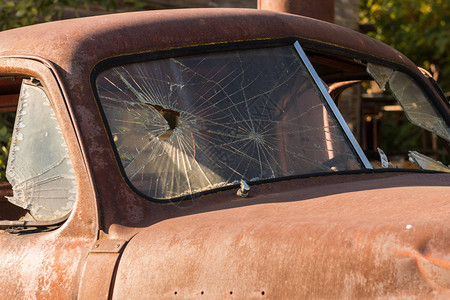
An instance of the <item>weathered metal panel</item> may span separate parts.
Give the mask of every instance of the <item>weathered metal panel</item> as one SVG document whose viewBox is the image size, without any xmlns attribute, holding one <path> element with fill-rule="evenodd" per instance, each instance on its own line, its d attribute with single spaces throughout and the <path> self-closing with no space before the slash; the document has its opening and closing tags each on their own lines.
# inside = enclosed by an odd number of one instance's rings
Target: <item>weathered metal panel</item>
<svg viewBox="0 0 450 300">
<path fill-rule="evenodd" d="M 78 297 L 76 298 L 82 300 L 99 299 L 97 300 L 106 299 L 110 299 L 110 295 L 111 287 L 115 273 L 114 273 L 117 261 L 120 257 L 120 253 L 107 253 L 93 252 L 91 251 L 88 256 L 82 275 L 78 292 Z"/>
<path fill-rule="evenodd" d="M 447 257 L 450 252 L 450 186 L 438 175 L 401 175 L 364 181 L 321 184 L 310 188 L 301 188 L 302 182 L 296 179 L 285 189 L 262 186 L 253 198 L 234 200 L 229 206 L 183 217 L 164 220 L 142 231 L 129 242 L 120 261 L 113 295 L 114 299 L 143 299 L 150 295 L 155 298 L 195 298 L 203 295 L 209 298 L 237 297 L 241 299 L 264 297 L 280 299 L 330 298 L 424 297 L 445 295 L 450 287 L 450 265 Z M 423 179 L 430 185 L 425 188 Z"/>
</svg>

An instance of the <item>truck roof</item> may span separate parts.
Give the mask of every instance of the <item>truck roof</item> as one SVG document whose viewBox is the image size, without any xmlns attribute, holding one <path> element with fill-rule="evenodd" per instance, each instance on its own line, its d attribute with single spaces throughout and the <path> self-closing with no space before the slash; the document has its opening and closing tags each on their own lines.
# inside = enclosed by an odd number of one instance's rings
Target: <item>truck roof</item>
<svg viewBox="0 0 450 300">
<path fill-rule="evenodd" d="M 0 55 L 5 56 L 11 55 L 38 56 L 53 63 L 73 77 L 81 73 L 86 74 L 85 69 L 89 69 L 102 59 L 119 55 L 192 46 L 240 41 L 260 40 L 293 37 L 301 40 L 304 48 L 321 48 L 329 46 L 346 51 L 351 51 L 390 61 L 414 69 L 414 64 L 400 52 L 376 40 L 347 28 L 322 21 L 296 15 L 251 9 L 211 9 L 192 9 L 149 11 L 98 16 L 40 24 L 6 31 L 0 33 Z"/>
</svg>

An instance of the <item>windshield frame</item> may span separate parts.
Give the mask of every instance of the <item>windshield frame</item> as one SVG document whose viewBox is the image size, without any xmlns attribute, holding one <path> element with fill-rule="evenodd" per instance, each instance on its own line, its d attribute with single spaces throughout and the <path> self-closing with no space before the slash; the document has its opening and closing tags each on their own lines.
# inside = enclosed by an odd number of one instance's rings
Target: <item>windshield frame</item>
<svg viewBox="0 0 450 300">
<path fill-rule="evenodd" d="M 300 45 L 298 41 L 294 42 L 294 46 L 304 64 L 312 76 L 315 83 L 319 88 L 329 107 L 338 121 L 340 126 L 341 126 L 354 149 L 357 153 L 363 164 L 366 169 L 372 169 L 371 165 L 363 151 L 347 124 L 333 100 L 329 94 L 324 84 L 313 67 L 306 54 Z"/>
</svg>

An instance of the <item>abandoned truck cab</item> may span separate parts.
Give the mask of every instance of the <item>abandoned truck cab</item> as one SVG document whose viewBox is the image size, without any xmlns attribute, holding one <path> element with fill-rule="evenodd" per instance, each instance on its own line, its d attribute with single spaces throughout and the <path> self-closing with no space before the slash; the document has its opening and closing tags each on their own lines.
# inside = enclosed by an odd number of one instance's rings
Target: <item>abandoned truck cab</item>
<svg viewBox="0 0 450 300">
<path fill-rule="evenodd" d="M 0 204 L 1 298 L 77 298 L 84 299 L 213 298 L 396 297 L 445 295 L 450 289 L 450 178 L 447 165 L 436 160 L 450 141 L 450 107 L 435 82 L 399 52 L 371 38 L 339 26 L 304 17 L 258 10 L 232 9 L 193 9 L 118 14 L 41 24 L 0 33 L 0 105 L 2 113 L 16 112 L 10 121 L 13 129 Z M 412 148 L 403 161 L 364 141 L 365 136 L 352 134 L 362 122 L 352 122 L 341 114 L 341 97 L 346 88 L 368 82 L 389 93 L 407 119 L 440 143 L 440 153 L 422 153 Z"/>
</svg>

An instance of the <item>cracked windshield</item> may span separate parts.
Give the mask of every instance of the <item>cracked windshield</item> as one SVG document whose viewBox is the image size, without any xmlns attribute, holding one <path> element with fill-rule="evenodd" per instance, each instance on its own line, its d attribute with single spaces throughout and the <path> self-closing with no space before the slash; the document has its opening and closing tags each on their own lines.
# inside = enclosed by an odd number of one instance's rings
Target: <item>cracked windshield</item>
<svg viewBox="0 0 450 300">
<path fill-rule="evenodd" d="M 361 164 L 336 120 L 329 112 L 324 100 L 293 46 L 252 50 L 241 50 L 148 61 L 122 65 L 108 69 L 99 74 L 96 80 L 96 86 L 100 101 L 125 174 L 133 186 L 143 194 L 156 199 L 169 199 L 236 184 L 243 180 L 250 182 L 307 174 L 362 169 Z"/>
</svg>

